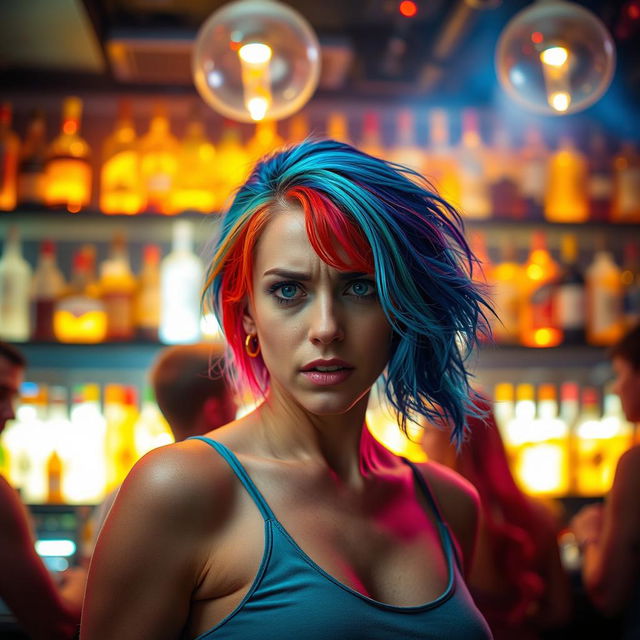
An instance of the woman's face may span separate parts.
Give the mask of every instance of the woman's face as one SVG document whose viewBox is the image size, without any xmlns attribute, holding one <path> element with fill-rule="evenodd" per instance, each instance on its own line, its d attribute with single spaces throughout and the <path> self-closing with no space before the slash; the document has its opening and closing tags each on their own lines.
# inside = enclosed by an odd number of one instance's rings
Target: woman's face
<svg viewBox="0 0 640 640">
<path fill-rule="evenodd" d="M 613 386 L 613 390 L 620 398 L 623 411 L 627 419 L 631 422 L 640 422 L 640 371 L 634 369 L 632 365 L 627 359 L 620 357 L 614 357 L 612 363 L 613 368 L 615 375 Z"/>
<path fill-rule="evenodd" d="M 307 411 L 317 415 L 341 414 L 349 410 L 366 394 L 385 367 L 389 358 L 392 330 L 379 303 L 373 274 L 341 272 L 324 263 L 313 250 L 306 233 L 304 213 L 295 207 L 273 215 L 262 233 L 255 247 L 253 281 L 254 294 L 244 318 L 244 330 L 250 334 L 257 334 L 263 359 L 270 374 L 272 391 L 289 396 Z"/>
</svg>

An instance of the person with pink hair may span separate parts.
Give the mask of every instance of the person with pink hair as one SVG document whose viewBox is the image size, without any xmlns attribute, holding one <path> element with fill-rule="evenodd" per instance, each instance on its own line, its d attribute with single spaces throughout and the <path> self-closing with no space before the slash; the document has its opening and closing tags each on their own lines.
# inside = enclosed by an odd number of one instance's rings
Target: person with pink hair
<svg viewBox="0 0 640 640">
<path fill-rule="evenodd" d="M 429 458 L 458 472 L 476 488 L 480 497 L 482 518 L 474 560 L 469 577 L 470 591 L 489 624 L 496 640 L 535 640 L 547 631 L 560 629 L 568 623 L 571 615 L 571 597 L 568 577 L 561 565 L 557 537 L 557 528 L 552 515 L 546 507 L 528 496 L 518 487 L 510 470 L 506 453 L 490 404 L 486 401 L 478 403 L 486 416 L 471 418 L 469 438 L 458 450 L 451 444 L 448 429 L 431 425 L 425 426 L 422 443 Z"/>
</svg>

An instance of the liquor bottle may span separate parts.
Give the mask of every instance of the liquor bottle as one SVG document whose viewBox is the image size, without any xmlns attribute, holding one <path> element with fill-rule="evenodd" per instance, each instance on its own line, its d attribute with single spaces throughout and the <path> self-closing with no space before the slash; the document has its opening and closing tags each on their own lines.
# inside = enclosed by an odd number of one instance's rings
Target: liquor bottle
<svg viewBox="0 0 640 640">
<path fill-rule="evenodd" d="M 581 270 L 578 265 L 578 249 L 576 236 L 572 234 L 566 234 L 562 236 L 561 253 L 561 273 L 556 285 L 555 298 L 556 317 L 558 325 L 563 334 L 563 342 L 569 344 L 585 344 L 586 311 L 585 288 L 585 280 Z"/>
<path fill-rule="evenodd" d="M 20 141 L 17 135 L 11 128 L 12 112 L 11 105 L 5 102 L 0 105 L 0 210 L 11 210 L 15 209 L 17 200 L 17 170 L 20 147 Z"/>
<path fill-rule="evenodd" d="M 562 330 L 558 327 L 555 306 L 554 286 L 559 274 L 559 267 L 547 249 L 545 232 L 537 231 L 533 234 L 531 250 L 524 266 L 524 275 L 522 289 L 523 296 L 520 315 L 520 341 L 522 345 L 530 347 L 549 347 L 556 346 L 562 342 Z"/>
<path fill-rule="evenodd" d="M 134 304 L 134 297 L 136 289 L 136 282 L 131 270 L 126 245 L 126 240 L 123 232 L 119 232 L 114 235 L 109 258 L 102 263 L 101 267 L 100 288 L 107 319 L 107 326 L 106 339 L 111 341 L 132 340 L 135 333 Z"/>
<path fill-rule="evenodd" d="M 506 452 L 509 459 L 510 466 L 519 485 L 523 487 L 522 450 L 531 439 L 536 413 L 534 386 L 528 383 L 521 383 L 516 386 L 515 393 L 516 399 L 512 419 L 508 421 L 504 430 L 503 437 Z"/>
<path fill-rule="evenodd" d="M 623 322 L 626 330 L 629 330 L 640 323 L 640 248 L 637 242 L 633 241 L 628 241 L 624 247 L 624 259 L 621 278 L 623 289 Z"/>
<path fill-rule="evenodd" d="M 603 465 L 604 460 L 602 448 L 603 431 L 600 420 L 601 416 L 598 391 L 595 387 L 587 386 L 582 389 L 580 414 L 576 423 L 575 434 L 576 466 L 577 470 L 576 479 L 576 491 L 578 495 L 594 497 L 602 494 L 608 489 L 604 486 Z"/>
<path fill-rule="evenodd" d="M 111 491 L 119 486 L 124 479 L 126 472 L 123 468 L 122 463 L 126 458 L 125 451 L 133 446 L 131 435 L 128 431 L 126 421 L 127 417 L 125 407 L 125 385 L 110 382 L 104 386 L 104 415 L 106 423 L 105 452 L 107 476 L 106 483 L 106 492 Z"/>
<path fill-rule="evenodd" d="M 110 214 L 123 214 L 134 215 L 141 211 L 143 204 L 143 193 L 141 173 L 141 164 L 132 112 L 132 102 L 127 99 L 121 99 L 118 104 L 118 113 L 114 131 L 104 142 L 102 153 L 102 160 L 100 194 L 100 208 L 103 213 Z"/>
<path fill-rule="evenodd" d="M 32 275 L 31 268 L 22 255 L 18 228 L 12 225 L 8 231 L 4 247 L 4 251 L 0 261 L 0 339 L 19 342 L 28 341 L 30 333 L 29 309 L 30 305 L 30 290 Z"/>
<path fill-rule="evenodd" d="M 568 458 L 569 468 L 569 491 L 572 495 L 576 493 L 577 477 L 577 460 L 576 427 L 580 412 L 580 389 L 578 383 L 571 381 L 564 381 L 560 387 L 560 405 L 559 414 L 561 418 L 567 426 L 568 430 L 568 434 L 569 454 Z"/>
<path fill-rule="evenodd" d="M 181 220 L 176 222 L 173 228 L 173 244 L 171 253 L 164 257 L 161 263 L 161 306 L 159 335 L 162 342 L 169 344 L 196 342 L 200 337 L 200 294 L 204 277 L 204 268 L 201 260 L 193 251 L 193 233 L 192 226 L 188 221 Z"/>
<path fill-rule="evenodd" d="M 611 253 L 603 248 L 598 248 L 595 253 L 592 261 L 586 270 L 587 308 L 587 340 L 590 345 L 609 346 L 620 340 L 624 332 L 624 325 L 622 311 L 623 290 L 622 286 L 621 271 L 615 262 Z"/>
<path fill-rule="evenodd" d="M 351 144 L 347 119 L 343 111 L 334 111 L 329 113 L 327 120 L 326 132 L 328 138 L 341 142 Z"/>
<path fill-rule="evenodd" d="M 47 491 L 46 504 L 62 504 L 64 501 L 62 491 L 62 482 L 63 470 L 62 461 L 57 451 L 54 449 L 51 453 L 47 461 Z"/>
<path fill-rule="evenodd" d="M 621 223 L 626 222 L 640 222 L 640 156 L 635 145 L 628 141 L 623 143 L 619 153 L 614 158 L 613 164 L 614 168 L 614 189 L 611 216 L 612 221 Z"/>
<path fill-rule="evenodd" d="M 260 160 L 260 159 L 274 151 L 284 144 L 284 140 L 278 133 L 276 120 L 262 120 L 255 123 L 255 132 L 247 144 L 247 148 L 252 164 Z"/>
<path fill-rule="evenodd" d="M 49 433 L 52 444 L 47 464 L 48 492 L 47 503 L 63 503 L 69 500 L 64 490 L 66 473 L 68 465 L 72 463 L 72 459 L 69 454 L 73 449 L 73 434 L 69 417 L 67 398 L 67 388 L 56 385 L 49 388 L 49 399 L 48 414 L 45 429 Z"/>
<path fill-rule="evenodd" d="M 369 110 L 364 113 L 362 135 L 359 146 L 362 151 L 368 154 L 379 158 L 383 158 L 386 152 L 383 145 L 382 140 L 380 124 L 380 116 L 378 111 L 373 110 Z"/>
<path fill-rule="evenodd" d="M 526 480 L 527 488 L 535 493 L 556 496 L 566 495 L 570 487 L 569 446 L 569 431 L 568 426 L 558 414 L 558 405 L 555 384 L 544 383 L 539 386 L 538 395 L 537 418 L 534 423 L 535 440 L 528 445 L 524 454 L 523 469 L 526 469 Z"/>
<path fill-rule="evenodd" d="M 46 126 L 43 111 L 35 110 L 32 115 L 28 125 L 23 145 L 22 145 L 18 167 L 17 186 L 17 199 L 20 207 L 41 207 L 45 204 L 46 182 L 45 169 L 47 153 Z"/>
<path fill-rule="evenodd" d="M 481 231 L 474 230 L 470 233 L 469 240 L 469 245 L 477 261 L 473 266 L 472 279 L 481 286 L 486 287 L 489 281 L 493 268 L 487 245 L 486 234 Z"/>
<path fill-rule="evenodd" d="M 425 150 L 417 144 L 415 120 L 413 111 L 410 109 L 402 109 L 398 111 L 396 119 L 396 136 L 395 141 L 389 153 L 390 160 L 399 164 L 409 167 L 420 174 L 424 167 L 425 161 Z"/>
<path fill-rule="evenodd" d="M 544 215 L 547 220 L 553 222 L 571 223 L 587 221 L 589 214 L 588 183 L 588 166 L 586 156 L 576 148 L 572 138 L 567 135 L 561 135 L 558 148 L 550 157 L 547 190 L 545 198 L 545 204 Z"/>
<path fill-rule="evenodd" d="M 134 436 L 136 457 L 140 458 L 152 449 L 172 443 L 174 439 L 171 429 L 156 404 L 152 388 L 148 386 L 143 390 L 143 395 L 140 413 L 134 427 Z"/>
<path fill-rule="evenodd" d="M 301 142 L 309 136 L 309 123 L 306 114 L 302 113 L 298 113 L 290 118 L 289 123 L 287 142 L 290 144 L 296 144 Z"/>
<path fill-rule="evenodd" d="M 249 155 L 241 143 L 240 132 L 237 123 L 231 120 L 224 120 L 221 139 L 217 147 L 215 181 L 215 209 L 221 211 L 225 209 L 232 194 L 235 190 L 246 178 L 251 168 L 251 163 Z"/>
<path fill-rule="evenodd" d="M 460 205 L 460 182 L 454 148 L 450 144 L 448 115 L 444 109 L 432 109 L 429 114 L 429 121 L 430 143 L 422 170 L 423 175 L 434 185 L 440 195 L 449 203 L 457 209 Z"/>
<path fill-rule="evenodd" d="M 107 317 L 104 305 L 97 295 L 93 281 L 91 262 L 91 254 L 85 249 L 81 249 L 74 254 L 71 281 L 66 292 L 56 303 L 54 313 L 54 334 L 58 341 L 68 343 L 98 343 L 105 340 L 107 331 Z"/>
<path fill-rule="evenodd" d="M 63 295 L 65 288 L 64 278 L 56 263 L 55 244 L 50 240 L 45 240 L 41 243 L 38 263 L 32 280 L 31 293 L 33 301 L 34 311 L 33 315 L 34 321 L 32 336 L 33 340 L 50 341 L 55 339 L 53 324 L 54 312 L 56 301 Z"/>
<path fill-rule="evenodd" d="M 486 152 L 486 173 L 493 217 L 501 219 L 513 219 L 518 220 L 523 219 L 525 214 L 524 201 L 520 193 L 521 177 L 521 165 L 515 151 L 512 146 L 508 130 L 503 125 L 497 125 L 494 130 L 492 145 Z"/>
<path fill-rule="evenodd" d="M 480 134 L 478 112 L 474 109 L 464 109 L 462 116 L 462 135 L 460 145 L 458 149 L 458 162 L 460 186 L 460 205 L 462 216 L 471 219 L 485 219 L 491 217 L 491 203 L 485 170 L 486 151 Z"/>
<path fill-rule="evenodd" d="M 177 212 L 188 211 L 197 211 L 203 213 L 210 213 L 214 211 L 215 205 L 214 178 L 216 154 L 213 144 L 207 139 L 203 122 L 193 111 L 187 124 L 185 136 L 181 141 L 178 150 L 178 163 L 173 194 L 173 210 Z"/>
<path fill-rule="evenodd" d="M 494 414 L 497 425 L 503 438 L 505 438 L 507 426 L 514 417 L 514 384 L 507 382 L 502 382 L 495 385 L 494 392 Z"/>
<path fill-rule="evenodd" d="M 63 207 L 75 214 L 90 203 L 92 183 L 89 145 L 79 134 L 80 123 L 82 111 L 82 101 L 76 97 L 65 98 L 63 105 L 61 132 L 48 147 L 45 168 L 45 203 L 51 207 Z"/>
<path fill-rule="evenodd" d="M 140 140 L 141 168 L 144 201 L 143 210 L 148 212 L 162 214 L 173 214 L 172 201 L 172 196 L 177 168 L 177 156 L 178 142 L 171 132 L 166 107 L 162 102 L 156 102 L 148 131 Z"/>
<path fill-rule="evenodd" d="M 72 437 L 69 443 L 67 462 L 63 479 L 63 494 L 69 502 L 83 504 L 96 504 L 104 497 L 106 482 L 106 460 L 105 456 L 106 422 L 100 407 L 100 387 L 93 382 L 74 387 L 73 402 L 70 415 Z"/>
<path fill-rule="evenodd" d="M 516 245 L 505 237 L 505 241 L 502 246 L 502 260 L 493 267 L 490 277 L 492 300 L 497 317 L 491 317 L 492 332 L 496 342 L 500 344 L 517 344 L 519 339 L 519 320 L 522 298 L 521 289 L 524 275 L 523 268 L 517 261 Z"/>
<path fill-rule="evenodd" d="M 613 191 L 613 166 L 606 139 L 600 131 L 594 130 L 589 139 L 588 172 L 589 220 L 603 222 L 609 221 L 611 212 Z"/>
<path fill-rule="evenodd" d="M 545 195 L 547 188 L 549 159 L 550 153 L 539 128 L 530 125 L 524 132 L 524 144 L 520 152 L 521 175 L 520 190 L 524 199 L 525 217 L 532 220 L 542 220 L 544 216 L 544 207 Z"/>
<path fill-rule="evenodd" d="M 159 268 L 160 256 L 160 248 L 156 245 L 145 245 L 143 252 L 143 261 L 135 302 L 135 320 L 136 332 L 138 339 L 146 341 L 157 341 L 160 316 L 161 297 L 160 292 L 160 272 Z"/>
</svg>

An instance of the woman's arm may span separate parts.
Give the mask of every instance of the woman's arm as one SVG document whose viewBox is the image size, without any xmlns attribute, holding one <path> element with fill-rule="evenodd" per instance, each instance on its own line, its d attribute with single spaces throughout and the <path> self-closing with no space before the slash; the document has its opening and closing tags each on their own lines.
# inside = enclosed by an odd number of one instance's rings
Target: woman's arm
<svg viewBox="0 0 640 640">
<path fill-rule="evenodd" d="M 590 511 L 578 515 L 574 521 L 574 530 L 577 539 L 583 550 L 583 564 L 582 575 L 585 586 L 596 606 L 607 615 L 614 615 L 620 612 L 627 604 L 640 570 L 640 447 L 634 447 L 625 453 L 619 460 L 612 488 L 607 498 L 602 512 L 601 527 L 594 526 L 595 514 Z"/>
<path fill-rule="evenodd" d="M 0 595 L 5 601 L 21 625 L 34 640 L 59 640 L 71 638 L 80 619 L 81 597 L 73 604 L 64 601 L 57 589 L 48 571 L 35 550 L 29 524 L 27 512 L 14 489 L 0 475 Z"/>
<path fill-rule="evenodd" d="M 138 462 L 125 481 L 102 529 L 90 567 L 80 634 L 82 640 L 174 640 L 179 637 L 189 613 L 191 595 L 197 585 L 215 534 L 215 503 L 220 497 L 215 483 L 210 483 L 210 470 L 215 464 L 202 464 L 202 459 L 192 441 L 168 446 L 151 452 Z M 210 455 L 205 462 L 213 462 Z"/>
</svg>

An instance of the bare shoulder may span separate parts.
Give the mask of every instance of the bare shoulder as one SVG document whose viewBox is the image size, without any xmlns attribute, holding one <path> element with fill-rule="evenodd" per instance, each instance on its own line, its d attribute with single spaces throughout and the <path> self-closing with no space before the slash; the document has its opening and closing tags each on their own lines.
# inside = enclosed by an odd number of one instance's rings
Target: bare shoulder
<svg viewBox="0 0 640 640">
<path fill-rule="evenodd" d="M 625 479 L 631 480 L 636 483 L 640 483 L 640 445 L 636 445 L 627 450 L 620 458 L 617 467 L 617 475 L 621 476 Z"/>
<path fill-rule="evenodd" d="M 26 529 L 27 515 L 26 509 L 21 502 L 18 494 L 12 486 L 8 483 L 4 477 L 0 475 L 0 531 L 5 538 L 23 534 Z"/>
<path fill-rule="evenodd" d="M 216 505 L 227 505 L 232 497 L 235 485 L 233 472 L 222 458 L 207 444 L 196 440 L 188 440 L 152 450 L 136 463 L 123 484 L 112 510 L 126 509 L 130 513 L 140 509 L 145 518 L 170 518 L 171 522 L 187 524 L 195 517 L 202 520 L 204 514 L 214 517 L 224 515 Z"/>
<path fill-rule="evenodd" d="M 452 532 L 462 554 L 465 567 L 470 566 L 479 522 L 480 504 L 478 493 L 471 483 L 456 472 L 440 464 L 433 462 L 425 462 L 417 465 L 432 492 L 446 522 Z"/>
</svg>

